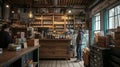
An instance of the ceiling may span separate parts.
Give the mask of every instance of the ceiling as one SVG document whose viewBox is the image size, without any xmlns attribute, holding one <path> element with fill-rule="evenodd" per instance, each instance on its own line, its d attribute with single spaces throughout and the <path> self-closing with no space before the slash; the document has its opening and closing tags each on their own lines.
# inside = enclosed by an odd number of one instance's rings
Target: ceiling
<svg viewBox="0 0 120 67">
<path fill-rule="evenodd" d="M 25 5 L 29 5 L 27 6 L 32 5 L 34 7 L 52 7 L 50 6 L 54 7 L 52 6 L 56 7 L 60 7 L 71 6 L 86 6 L 86 7 L 91 5 L 92 3 L 96 1 L 97 0 L 8 0 L 11 2 L 16 5 L 22 6 Z"/>
<path fill-rule="evenodd" d="M 75 13 L 81 13 L 79 12 L 83 11 L 94 3 L 96 0 L 8 0 L 8 2 L 10 2 L 13 6 L 18 7 L 30 7 L 31 6 L 33 8 L 47 8 L 45 9 L 56 8 L 56 9 L 60 11 L 58 11 L 59 13 L 62 9 L 62 11 L 66 11 L 66 10 L 70 9 Z M 55 9 L 53 10 L 56 11 Z"/>
</svg>

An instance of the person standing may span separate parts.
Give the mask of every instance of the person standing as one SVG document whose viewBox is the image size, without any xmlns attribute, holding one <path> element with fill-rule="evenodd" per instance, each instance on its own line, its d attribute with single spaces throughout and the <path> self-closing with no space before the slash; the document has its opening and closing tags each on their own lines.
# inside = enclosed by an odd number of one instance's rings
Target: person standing
<svg viewBox="0 0 120 67">
<path fill-rule="evenodd" d="M 82 29 L 82 23 L 81 26 L 80 26 L 78 31 L 78 35 L 76 39 L 77 48 L 76 46 L 77 59 L 76 61 L 78 62 L 82 60 L 82 49 L 81 48 L 83 39 L 83 35 L 84 33 Z"/>
<path fill-rule="evenodd" d="M 8 24 L 4 24 L 1 29 L 0 34 L 0 48 L 7 48 L 10 43 L 13 43 L 13 40 L 10 34 L 10 30 L 9 32 L 10 26 Z"/>
<path fill-rule="evenodd" d="M 77 29 L 76 31 L 75 29 L 71 35 L 71 42 L 73 54 L 73 57 L 77 56 L 76 51 L 76 40 L 78 33 Z"/>
</svg>

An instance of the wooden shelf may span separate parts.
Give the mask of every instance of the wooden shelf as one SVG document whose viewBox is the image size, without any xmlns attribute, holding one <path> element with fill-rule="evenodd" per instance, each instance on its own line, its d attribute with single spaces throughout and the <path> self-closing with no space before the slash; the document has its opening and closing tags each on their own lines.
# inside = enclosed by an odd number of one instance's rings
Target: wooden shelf
<svg viewBox="0 0 120 67">
<path fill-rule="evenodd" d="M 64 27 L 60 27 L 60 29 L 63 28 L 63 29 L 62 33 L 63 31 L 64 33 L 66 28 L 70 28 L 74 29 L 78 27 L 76 26 L 79 24 L 75 24 L 75 16 L 73 15 L 59 15 L 55 14 L 57 15 L 50 14 L 46 15 L 48 14 L 45 14 L 41 15 L 35 15 L 37 19 L 35 19 L 35 23 L 33 23 L 30 25 L 37 27 L 50 27 L 54 30 L 53 31 L 56 29 L 59 29 L 59 27 L 55 27 L 58 26 L 62 26 Z"/>
</svg>

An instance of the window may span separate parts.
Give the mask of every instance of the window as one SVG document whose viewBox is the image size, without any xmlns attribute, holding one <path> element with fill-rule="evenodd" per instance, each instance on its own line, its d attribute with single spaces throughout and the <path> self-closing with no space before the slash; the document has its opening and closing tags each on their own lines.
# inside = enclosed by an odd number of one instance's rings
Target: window
<svg viewBox="0 0 120 67">
<path fill-rule="evenodd" d="M 95 22 L 94 31 L 97 32 L 101 31 L 100 30 L 100 13 L 97 13 L 95 16 L 95 20 L 94 18 Z"/>
<path fill-rule="evenodd" d="M 109 10 L 109 21 L 108 19 L 109 23 L 109 29 L 114 29 L 118 27 L 116 26 L 120 26 L 120 5 L 117 6 Z"/>
</svg>

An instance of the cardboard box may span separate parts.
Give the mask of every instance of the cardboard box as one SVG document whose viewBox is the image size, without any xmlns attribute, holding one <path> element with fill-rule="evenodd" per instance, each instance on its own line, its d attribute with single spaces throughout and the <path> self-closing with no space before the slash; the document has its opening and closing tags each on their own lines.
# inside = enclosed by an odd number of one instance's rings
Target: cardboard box
<svg viewBox="0 0 120 67">
<path fill-rule="evenodd" d="M 39 45 L 39 39 L 31 39 L 27 41 L 27 45 L 30 46 L 35 46 Z"/>
</svg>

